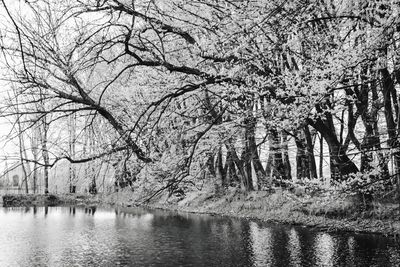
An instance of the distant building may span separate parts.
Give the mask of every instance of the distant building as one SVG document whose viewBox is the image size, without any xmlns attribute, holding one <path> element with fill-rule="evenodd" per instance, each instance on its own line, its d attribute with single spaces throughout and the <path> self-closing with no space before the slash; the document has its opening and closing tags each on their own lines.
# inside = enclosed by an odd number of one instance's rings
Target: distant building
<svg viewBox="0 0 400 267">
<path fill-rule="evenodd" d="M 0 177 L 0 194 L 11 193 L 25 193 L 25 182 L 26 178 L 21 164 L 18 162 L 8 166 L 9 167 L 5 170 L 4 170 Z M 33 183 L 34 182 L 29 179 L 28 180 L 28 188 L 29 192 L 33 192 Z"/>
</svg>

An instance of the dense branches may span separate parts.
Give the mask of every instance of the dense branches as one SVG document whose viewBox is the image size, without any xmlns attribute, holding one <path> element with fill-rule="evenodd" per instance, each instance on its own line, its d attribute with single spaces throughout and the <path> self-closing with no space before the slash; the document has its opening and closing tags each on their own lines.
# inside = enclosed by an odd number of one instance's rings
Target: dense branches
<svg viewBox="0 0 400 267">
<path fill-rule="evenodd" d="M 360 1 L 233 1 L 116 1 L 68 1 L 59 4 L 44 0 L 21 2 L 23 13 L 6 1 L 1 1 L 6 9 L 1 45 L 8 79 L 16 89 L 20 101 L 18 114 L 28 122 L 26 129 L 47 119 L 48 124 L 60 121 L 75 113 L 82 123 L 76 123 L 83 131 L 91 122 L 102 123 L 108 143 L 102 145 L 96 156 L 81 155 L 79 159 L 55 153 L 53 160 L 64 158 L 77 163 L 123 151 L 126 161 L 134 154 L 142 163 L 148 163 L 155 168 L 170 157 L 177 159 L 167 163 L 170 172 L 176 175 L 162 181 L 162 188 L 174 187 L 193 171 L 218 178 L 223 186 L 239 184 L 246 190 L 260 189 L 273 185 L 284 185 L 290 183 L 295 172 L 297 179 L 318 178 L 314 150 L 327 148 L 332 181 L 342 181 L 358 175 L 374 179 L 391 177 L 387 163 L 392 159 L 396 167 L 393 173 L 400 173 L 398 133 L 400 129 L 398 87 L 400 72 L 398 68 L 398 5 L 388 1 L 375 1 L 373 6 Z M 16 104 L 12 100 L 2 109 L 3 116 L 16 114 L 9 108 Z M 317 137 L 322 140 L 319 145 L 314 144 Z M 290 166 L 296 157 L 296 168 Z M 296 146 L 296 156 L 290 148 Z"/>
</svg>

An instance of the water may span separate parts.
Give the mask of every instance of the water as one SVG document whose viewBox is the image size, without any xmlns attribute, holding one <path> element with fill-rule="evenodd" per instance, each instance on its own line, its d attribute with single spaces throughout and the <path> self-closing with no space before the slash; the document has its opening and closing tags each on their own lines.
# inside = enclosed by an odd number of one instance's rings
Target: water
<svg viewBox="0 0 400 267">
<path fill-rule="evenodd" d="M 400 248 L 394 240 L 376 235 L 365 235 L 342 233 L 327 233 L 305 228 L 264 224 L 252 221 L 202 215 L 181 214 L 161 211 L 149 211 L 135 208 L 127 209 L 68 207 L 39 207 L 37 208 L 0 208 L 0 266 L 218 266 L 400 266 Z"/>
</svg>

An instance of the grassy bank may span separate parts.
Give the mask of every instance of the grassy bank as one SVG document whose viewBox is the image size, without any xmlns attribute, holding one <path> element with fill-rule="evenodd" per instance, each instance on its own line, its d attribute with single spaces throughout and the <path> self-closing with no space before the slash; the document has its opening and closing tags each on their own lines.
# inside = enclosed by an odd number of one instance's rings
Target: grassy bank
<svg viewBox="0 0 400 267">
<path fill-rule="evenodd" d="M 165 194 L 151 200 L 145 205 L 151 208 L 197 213 L 203 213 L 244 218 L 249 218 L 261 220 L 267 222 L 309 226 L 329 231 L 348 231 L 368 233 L 378 233 L 400 237 L 400 210 L 398 204 L 379 201 L 373 202 L 369 209 L 365 210 L 359 200 L 354 197 L 344 197 L 343 195 L 307 196 L 283 190 L 277 190 L 273 192 L 260 191 L 256 192 L 243 192 L 237 189 L 231 188 L 223 192 L 216 193 L 211 190 L 207 190 L 192 192 L 183 197 L 169 197 Z M 140 198 L 135 198 L 135 194 L 131 192 L 114 193 L 106 198 L 109 203 L 126 206 L 143 205 Z"/>
<path fill-rule="evenodd" d="M 267 222 L 309 226 L 329 231 L 349 231 L 371 233 L 381 233 L 387 235 L 400 236 L 400 212 L 399 205 L 394 203 L 373 202 L 369 209 L 365 210 L 357 198 L 343 196 L 338 194 L 313 196 L 304 195 L 283 190 L 276 190 L 272 192 L 259 191 L 255 192 L 243 192 L 237 189 L 231 188 L 221 192 L 216 192 L 212 190 L 193 191 L 183 196 L 174 196 L 170 197 L 165 193 L 144 204 L 138 192 L 127 191 L 115 193 L 106 196 L 74 195 L 69 194 L 59 195 L 38 196 L 30 195 L 4 196 L 3 201 L 5 206 L 54 205 L 63 205 L 67 204 L 82 205 L 108 204 L 124 206 L 133 206 L 142 205 L 152 208 L 197 213 L 203 213 L 244 218 L 252 218 Z"/>
</svg>

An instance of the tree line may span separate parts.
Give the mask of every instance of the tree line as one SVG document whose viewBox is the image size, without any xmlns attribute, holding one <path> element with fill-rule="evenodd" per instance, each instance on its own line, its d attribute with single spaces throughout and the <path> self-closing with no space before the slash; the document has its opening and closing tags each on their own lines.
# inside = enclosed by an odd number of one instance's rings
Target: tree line
<svg viewBox="0 0 400 267">
<path fill-rule="evenodd" d="M 400 30 L 398 14 L 400 7 L 397 1 L 326 0 L 220 1 L 216 0 L 190 1 L 119 0 L 54 2 L 44 0 L 13 3 L 2 0 L 3 12 L 1 47 L 4 78 L 14 90 L 1 110 L 1 115 L 19 121 L 18 133 L 28 132 L 35 127 L 46 125 L 43 131 L 56 132 L 73 117 L 74 130 L 69 132 L 69 150 L 59 143 L 50 150 L 43 137 L 39 141 L 43 155 L 40 160 L 21 154 L 24 163 L 35 162 L 46 169 L 62 158 L 74 163 L 87 162 L 97 158 L 118 159 L 117 185 L 126 186 L 134 182 L 147 165 L 159 179 L 159 189 L 178 190 L 182 181 L 200 181 L 208 176 L 215 177 L 224 186 L 239 185 L 246 190 L 256 190 L 284 184 L 289 181 L 320 178 L 330 176 L 332 184 L 355 179 L 364 184 L 383 182 L 386 190 L 400 190 L 400 163 L 399 144 L 400 120 L 398 91 L 400 82 L 398 40 Z M 83 132 L 94 125 L 97 129 L 98 141 L 93 143 L 94 151 L 87 152 L 78 144 L 79 153 L 70 145 L 77 142 L 76 132 Z M 323 173 L 323 158 L 327 152 L 330 173 Z M 290 161 L 289 141 L 295 145 L 295 161 Z"/>
</svg>

